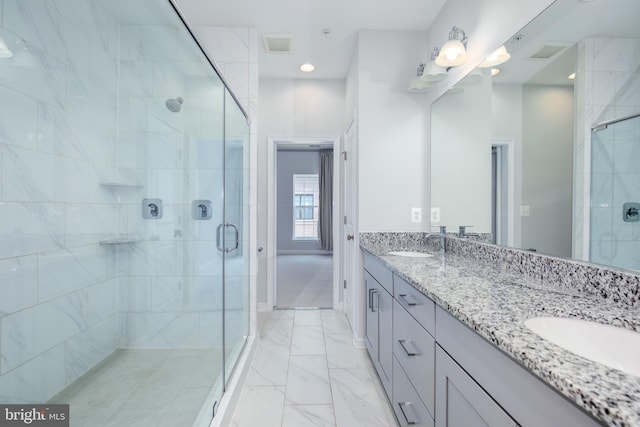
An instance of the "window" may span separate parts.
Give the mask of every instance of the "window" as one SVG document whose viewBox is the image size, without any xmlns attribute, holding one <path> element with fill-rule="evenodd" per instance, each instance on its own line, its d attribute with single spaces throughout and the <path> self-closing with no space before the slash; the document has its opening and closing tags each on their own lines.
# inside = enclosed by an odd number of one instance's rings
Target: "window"
<svg viewBox="0 0 640 427">
<path fill-rule="evenodd" d="M 293 239 L 297 239 L 318 240 L 318 215 L 319 187 L 317 174 L 297 174 L 293 176 Z"/>
</svg>

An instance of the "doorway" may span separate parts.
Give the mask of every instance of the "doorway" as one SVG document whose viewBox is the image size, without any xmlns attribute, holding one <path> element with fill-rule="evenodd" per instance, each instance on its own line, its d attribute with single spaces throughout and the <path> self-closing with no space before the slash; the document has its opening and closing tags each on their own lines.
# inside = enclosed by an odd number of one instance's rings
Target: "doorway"
<svg viewBox="0 0 640 427">
<path fill-rule="evenodd" d="M 492 177 L 491 195 L 492 199 L 491 208 L 492 242 L 504 246 L 513 246 L 514 242 L 514 222 L 513 218 L 515 178 L 514 175 L 514 162 L 515 157 L 513 140 L 494 140 L 491 147 Z"/>
<path fill-rule="evenodd" d="M 335 183 L 339 181 L 339 171 L 335 166 L 334 145 L 338 141 L 312 139 L 294 140 L 283 139 L 271 140 L 272 146 L 270 162 L 269 185 L 270 193 L 268 210 L 270 215 L 269 227 L 273 229 L 269 241 L 271 253 L 268 294 L 268 304 L 276 309 L 323 309 L 337 307 L 336 300 L 337 264 L 333 261 L 338 259 L 339 248 L 334 244 L 339 206 Z"/>
</svg>

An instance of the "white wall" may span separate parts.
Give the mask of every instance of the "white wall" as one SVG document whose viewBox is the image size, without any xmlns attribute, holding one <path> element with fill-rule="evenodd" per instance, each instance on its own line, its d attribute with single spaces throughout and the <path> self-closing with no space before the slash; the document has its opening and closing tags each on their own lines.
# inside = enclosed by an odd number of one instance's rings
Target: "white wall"
<svg viewBox="0 0 640 427">
<path fill-rule="evenodd" d="M 467 231 L 475 233 L 491 233 L 491 79 L 486 77 L 476 84 L 461 87 L 458 91 L 446 94 L 433 104 L 431 112 L 432 147 L 431 180 L 431 206 L 440 209 L 441 221 L 431 223 L 435 226 L 445 225 L 448 232 L 457 232 L 460 225 L 473 226 Z"/>
<path fill-rule="evenodd" d="M 359 231 L 418 231 L 423 229 L 425 222 L 419 223 L 411 222 L 411 208 L 424 206 L 424 188 L 428 171 L 425 167 L 425 102 L 423 96 L 407 93 L 408 82 L 415 73 L 417 63 L 425 54 L 425 34 L 421 32 L 365 30 L 360 32 L 358 43 L 358 178 Z"/>
<path fill-rule="evenodd" d="M 530 215 L 521 218 L 522 224 L 522 248 L 528 249 L 532 248 L 542 253 L 562 257 L 571 257 L 572 188 L 573 124 L 573 88 L 568 86 L 523 85 L 522 169 L 522 205 L 530 206 Z"/>
</svg>

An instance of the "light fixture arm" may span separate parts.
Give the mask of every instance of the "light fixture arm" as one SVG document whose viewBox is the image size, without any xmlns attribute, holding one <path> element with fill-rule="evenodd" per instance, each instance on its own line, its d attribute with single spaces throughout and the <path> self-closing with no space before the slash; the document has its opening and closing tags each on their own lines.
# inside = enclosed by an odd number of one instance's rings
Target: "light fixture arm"
<svg viewBox="0 0 640 427">
<path fill-rule="evenodd" d="M 458 40 L 462 43 L 465 48 L 467 47 L 467 39 L 468 41 L 466 34 L 464 30 L 456 26 L 453 26 L 453 27 L 449 34 L 448 40 Z"/>
<path fill-rule="evenodd" d="M 438 47 L 434 47 L 430 57 L 431 61 L 434 61 L 436 59 L 440 52 L 440 48 Z"/>
</svg>

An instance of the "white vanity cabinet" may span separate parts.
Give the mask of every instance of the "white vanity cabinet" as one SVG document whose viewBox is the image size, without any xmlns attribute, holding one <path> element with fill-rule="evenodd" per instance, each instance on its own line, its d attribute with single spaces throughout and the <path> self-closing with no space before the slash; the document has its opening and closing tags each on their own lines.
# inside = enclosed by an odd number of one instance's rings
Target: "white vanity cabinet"
<svg viewBox="0 0 640 427">
<path fill-rule="evenodd" d="M 388 397 L 392 396 L 392 371 L 393 367 L 392 354 L 392 343 L 393 301 L 392 294 L 393 290 L 392 273 L 373 257 L 365 255 L 364 265 L 365 271 L 366 304 L 365 329 L 365 343 L 382 384 Z"/>
</svg>

